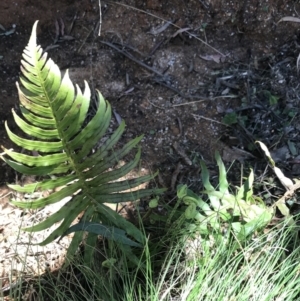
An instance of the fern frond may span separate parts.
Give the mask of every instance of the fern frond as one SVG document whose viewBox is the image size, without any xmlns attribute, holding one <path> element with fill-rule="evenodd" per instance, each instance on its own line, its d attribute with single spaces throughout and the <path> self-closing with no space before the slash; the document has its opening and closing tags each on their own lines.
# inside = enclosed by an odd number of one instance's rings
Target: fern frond
<svg viewBox="0 0 300 301">
<path fill-rule="evenodd" d="M 48 176 L 41 181 L 23 186 L 15 185 L 9 186 L 17 191 L 29 193 L 62 187 L 62 189 L 48 196 L 28 202 L 13 199 L 13 204 L 22 208 L 40 208 L 58 202 L 66 197 L 70 199 L 62 208 L 42 222 L 24 230 L 29 231 L 41 231 L 58 222 L 62 223 L 40 244 L 44 245 L 65 234 L 79 229 L 84 230 L 81 225 L 70 229 L 72 223 L 81 211 L 87 211 L 84 215 L 86 225 L 95 225 L 95 218 L 101 225 L 98 232 L 92 227 L 94 233 L 103 234 L 103 222 L 107 222 L 110 230 L 108 237 L 133 245 L 143 243 L 144 237 L 138 229 L 103 203 L 116 203 L 135 199 L 152 194 L 162 193 L 163 189 L 157 190 L 147 189 L 127 192 L 131 189 L 151 180 L 155 175 L 142 177 L 128 181 L 117 181 L 138 165 L 141 152 L 138 147 L 135 157 L 132 161 L 117 169 L 112 169 L 120 160 L 137 146 L 143 136 L 137 137 L 117 150 L 113 150 L 125 129 L 125 122 L 121 123 L 114 133 L 97 150 L 96 145 L 106 133 L 111 119 L 111 106 L 97 90 L 98 107 L 94 117 L 88 122 L 87 117 L 91 99 L 91 91 L 86 81 L 83 93 L 78 85 L 74 86 L 67 70 L 63 76 L 58 67 L 36 43 L 36 22 L 33 27 L 32 33 L 28 44 L 23 53 L 20 82 L 17 86 L 20 102 L 21 117 L 13 110 L 12 112 L 15 122 L 26 138 L 20 137 L 12 132 L 6 122 L 5 125 L 9 138 L 20 147 L 28 152 L 20 153 L 3 148 L 6 155 L 3 160 L 17 171 L 27 175 Z M 76 233 L 69 253 L 74 253 L 82 235 Z M 97 236 L 91 233 L 88 239 L 96 243 Z M 126 237 L 125 233 L 138 242 L 131 241 Z M 31 151 L 35 151 L 39 155 L 30 155 Z"/>
</svg>

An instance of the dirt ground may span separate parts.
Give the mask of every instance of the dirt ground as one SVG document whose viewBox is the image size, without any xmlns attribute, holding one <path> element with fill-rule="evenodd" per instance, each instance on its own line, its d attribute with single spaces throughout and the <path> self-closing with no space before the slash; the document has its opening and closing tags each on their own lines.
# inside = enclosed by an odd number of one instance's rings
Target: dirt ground
<svg viewBox="0 0 300 301">
<path fill-rule="evenodd" d="M 300 149 L 297 137 L 299 126 L 295 121 L 298 113 L 298 79 L 296 63 L 300 45 L 300 24 L 294 20 L 278 22 L 285 17 L 299 17 L 300 5 L 299 1 L 283 0 L 235 0 L 231 1 L 211 0 L 172 0 L 168 1 L 150 0 L 101 1 L 103 19 L 99 22 L 99 2 L 94 0 L 55 0 L 51 1 L 19 0 L 0 0 L 0 58 L 0 86 L 1 90 L 0 107 L 0 144 L 8 148 L 14 147 L 8 139 L 4 129 L 4 121 L 7 120 L 12 130 L 16 129 L 12 120 L 11 109 L 18 107 L 18 98 L 15 83 L 18 79 L 22 52 L 28 41 L 34 21 L 39 20 L 38 41 L 62 70 L 69 69 L 72 81 L 83 87 L 83 79 L 87 80 L 93 89 L 97 88 L 112 105 L 114 112 L 112 127 L 116 125 L 118 117 L 124 118 L 127 125 L 124 141 L 141 134 L 145 134 L 142 144 L 142 166 L 151 170 L 160 169 L 163 182 L 170 187 L 172 174 L 180 161 L 189 171 L 201 157 L 212 163 L 215 150 L 219 150 L 224 160 L 229 162 L 251 158 L 249 140 L 264 139 L 268 145 L 276 148 L 285 147 L 285 141 L 291 141 L 296 149 Z M 5 183 L 15 181 L 17 174 L 0 161 L 0 203 L 3 207 L 7 201 Z M 286 134 L 293 135 L 279 140 L 276 134 L 278 127 L 274 120 L 278 110 L 292 116 L 288 126 L 293 128 L 289 132 L 285 123 Z M 244 121 L 246 117 L 248 124 L 239 131 L 234 125 L 229 130 L 223 122 L 224 114 L 241 112 Z M 267 110 L 274 95 L 276 110 Z M 243 138 L 242 130 L 246 131 L 248 140 Z M 101 34 L 99 38 L 99 23 Z M 249 134 L 249 128 L 254 130 Z"/>
<path fill-rule="evenodd" d="M 281 46 L 291 39 L 298 41 L 299 24 L 294 22 L 277 22 L 284 16 L 297 16 L 300 5 L 294 1 L 155 1 L 157 0 L 116 2 L 102 1 L 102 13 L 101 36 L 98 38 L 99 22 L 99 12 L 98 1 L 81 0 L 77 1 L 38 1 L 25 0 L 11 1 L 2 0 L 0 4 L 0 23 L 5 29 L 4 34 L 15 26 L 15 33 L 1 35 L 0 55 L 2 55 L 0 81 L 1 85 L 0 118 L 2 126 L 0 130 L 1 144 L 10 147 L 3 125 L 6 119 L 13 128 L 11 120 L 11 108 L 16 107 L 18 100 L 15 83 L 18 79 L 21 55 L 30 35 L 32 26 L 35 20 L 40 20 L 39 26 L 38 41 L 62 70 L 69 69 L 72 80 L 82 86 L 84 78 L 88 81 L 92 87 L 100 90 L 118 115 L 126 121 L 127 127 L 125 140 L 144 133 L 143 148 L 143 164 L 151 166 L 164 166 L 167 170 L 175 167 L 163 162 L 176 162 L 172 156 L 180 157 L 174 148 L 174 141 L 192 158 L 197 154 L 208 160 L 212 160 L 215 148 L 221 150 L 227 146 L 220 142 L 225 127 L 219 123 L 226 112 L 240 105 L 241 99 L 247 95 L 247 81 L 251 80 L 250 73 L 257 69 L 266 69 L 266 62 L 271 57 L 277 56 Z M 1 164 L 0 186 L 11 179 L 11 171 Z M 289 63 L 296 66 L 296 56 Z M 168 21 L 173 22 L 169 26 L 165 26 Z"/>
</svg>

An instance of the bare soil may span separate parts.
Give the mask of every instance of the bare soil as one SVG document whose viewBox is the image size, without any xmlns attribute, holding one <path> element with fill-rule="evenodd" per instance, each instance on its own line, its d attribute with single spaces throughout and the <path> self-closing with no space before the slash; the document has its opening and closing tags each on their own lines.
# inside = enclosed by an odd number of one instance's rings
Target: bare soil
<svg viewBox="0 0 300 301">
<path fill-rule="evenodd" d="M 3 123 L 7 120 L 11 129 L 17 131 L 10 110 L 18 107 L 18 97 L 15 83 L 18 79 L 22 52 L 28 41 L 34 21 L 39 20 L 38 41 L 63 71 L 69 69 L 71 79 L 82 87 L 85 79 L 93 89 L 99 89 L 112 106 L 115 114 L 111 125 L 116 126 L 118 117 L 125 119 L 127 126 L 124 142 L 143 133 L 141 166 L 153 171 L 159 169 L 161 173 L 161 182 L 170 187 L 173 173 L 181 162 L 184 171 L 199 172 L 193 168 L 201 157 L 211 163 L 216 150 L 220 151 L 225 161 L 244 160 L 250 158 L 251 142 L 256 139 L 266 139 L 270 146 L 280 147 L 290 138 L 298 149 L 299 145 L 295 135 L 299 127 L 295 120 L 298 113 L 298 79 L 296 65 L 300 40 L 299 31 L 300 25 L 296 22 L 278 22 L 285 16 L 299 17 L 300 5 L 297 1 L 279 0 L 258 1 L 184 0 L 161 1 L 155 0 L 102 1 L 102 19 L 100 23 L 98 0 L 55 0 L 51 1 L 19 0 L 0 0 L 1 41 L 0 46 L 1 65 L 0 76 L 0 144 L 8 148 L 13 147 L 6 134 Z M 286 109 L 293 110 L 294 123 L 290 122 L 292 137 L 278 138 L 278 123 L 274 123 L 274 110 L 269 110 L 270 94 L 278 96 L 277 109 L 280 113 Z M 0 163 L 0 203 L 4 209 L 8 201 L 6 183 L 23 180 L 4 163 Z M 228 129 L 222 118 L 230 112 L 244 112 L 242 116 L 248 118 L 248 125 L 253 131 L 244 139 L 241 133 L 245 133 L 246 125 L 239 130 L 234 126 Z M 101 22 L 101 36 L 97 35 Z"/>
</svg>

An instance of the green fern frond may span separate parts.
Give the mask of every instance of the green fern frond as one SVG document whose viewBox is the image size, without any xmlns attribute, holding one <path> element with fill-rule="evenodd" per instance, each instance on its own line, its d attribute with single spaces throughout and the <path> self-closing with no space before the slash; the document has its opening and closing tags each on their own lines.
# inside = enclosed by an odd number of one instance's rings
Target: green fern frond
<svg viewBox="0 0 300 301">
<path fill-rule="evenodd" d="M 87 122 L 87 114 L 90 106 L 91 92 L 86 81 L 83 93 L 78 85 L 74 86 L 69 77 L 68 71 L 62 76 L 58 67 L 36 43 L 36 32 L 37 22 L 35 22 L 29 42 L 23 53 L 20 82 L 17 86 L 20 102 L 21 117 L 13 110 L 14 121 L 27 138 L 20 137 L 12 132 L 6 122 L 5 125 L 9 138 L 17 145 L 28 152 L 20 153 L 2 147 L 6 155 L 2 159 L 17 171 L 27 175 L 48 176 L 41 181 L 23 186 L 15 185 L 8 185 L 13 189 L 20 192 L 29 193 L 62 187 L 62 189 L 47 196 L 28 202 L 13 199 L 12 203 L 21 208 L 40 208 L 60 201 L 67 197 L 71 198 L 62 208 L 42 222 L 24 230 L 29 231 L 41 231 L 58 222 L 62 223 L 40 245 L 44 245 L 69 232 L 83 228 L 81 225 L 70 229 L 72 223 L 81 212 L 85 211 L 84 222 L 88 225 L 97 221 L 102 228 L 97 232 L 93 226 L 93 232 L 105 235 L 104 222 L 108 223 L 108 238 L 136 246 L 144 242 L 144 237 L 138 229 L 103 203 L 116 203 L 136 199 L 153 194 L 162 193 L 162 189 L 147 189 L 127 192 L 131 189 L 151 180 L 155 175 L 142 177 L 127 181 L 117 181 L 137 166 L 141 153 L 138 147 L 134 160 L 117 169 L 107 170 L 113 167 L 126 155 L 136 147 L 142 138 L 138 137 L 127 143 L 121 149 L 113 150 L 125 129 L 125 122 L 121 123 L 114 133 L 97 149 L 96 146 L 101 138 L 106 134 L 111 118 L 111 106 L 97 90 L 98 106 L 97 111 L 91 120 Z M 69 253 L 73 255 L 83 234 L 76 233 Z M 97 235 L 91 233 L 88 239 L 96 243 Z M 125 232 L 137 242 L 131 241 L 125 236 Z M 30 155 L 33 150 L 39 155 Z M 116 237 L 111 233 L 117 233 Z"/>
</svg>

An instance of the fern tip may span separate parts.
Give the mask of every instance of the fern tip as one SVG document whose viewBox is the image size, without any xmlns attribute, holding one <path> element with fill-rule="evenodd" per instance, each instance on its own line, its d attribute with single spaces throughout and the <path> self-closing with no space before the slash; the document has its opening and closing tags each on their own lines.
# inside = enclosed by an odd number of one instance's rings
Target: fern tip
<svg viewBox="0 0 300 301">
<path fill-rule="evenodd" d="M 37 37 L 36 33 L 37 27 L 39 21 L 37 20 L 36 20 L 33 26 L 31 35 L 29 41 L 28 45 L 31 46 L 35 47 L 36 45 L 36 35 Z"/>
</svg>

